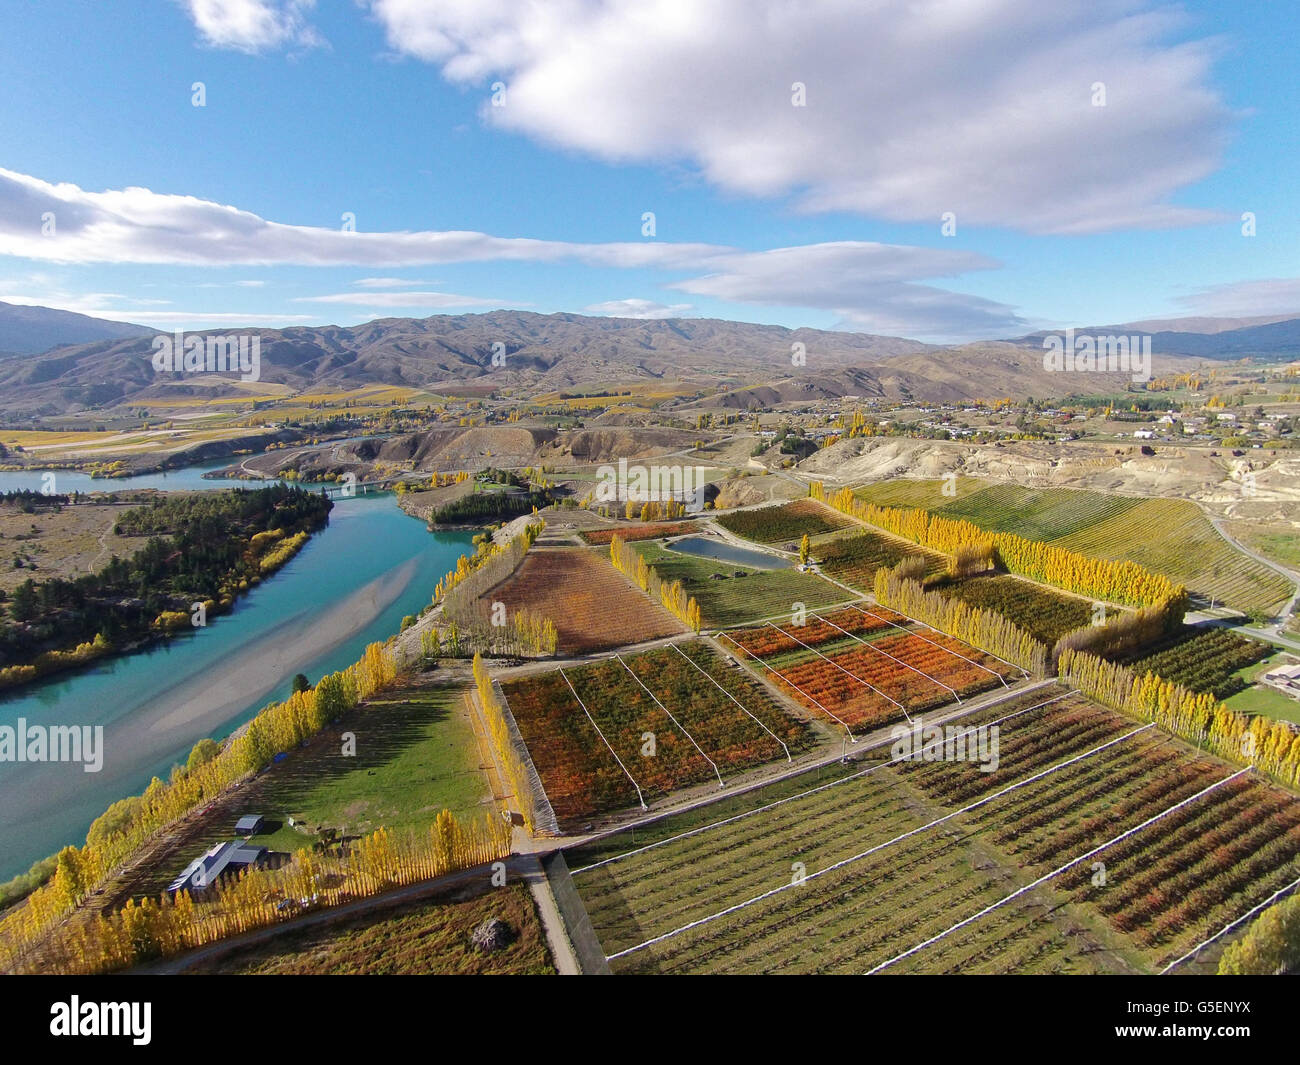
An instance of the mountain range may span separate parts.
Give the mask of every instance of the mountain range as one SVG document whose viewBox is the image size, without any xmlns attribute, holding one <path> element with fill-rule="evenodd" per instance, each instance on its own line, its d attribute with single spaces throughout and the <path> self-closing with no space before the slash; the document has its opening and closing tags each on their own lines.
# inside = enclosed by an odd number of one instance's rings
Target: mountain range
<svg viewBox="0 0 1300 1065">
<path fill-rule="evenodd" d="M 848 395 L 948 400 L 1123 390 L 1127 374 L 1094 375 L 1077 389 L 1042 368 L 1043 332 L 1009 340 L 940 347 L 898 337 L 703 319 L 647 320 L 501 310 L 482 314 L 380 319 L 360 325 L 259 329 L 262 383 L 278 386 L 274 391 L 330 391 L 379 384 L 443 391 L 512 389 L 527 393 L 650 382 L 698 384 L 724 406 L 751 407 Z M 0 306 L 0 345 L 20 346 L 23 321 L 44 324 L 47 336 L 75 328 L 102 332 L 96 339 L 0 359 L 0 409 L 31 414 L 58 414 L 123 405 L 145 406 L 164 397 L 235 394 L 251 387 L 211 375 L 155 373 L 151 360 L 155 330 L 39 308 Z M 1237 359 L 1249 355 L 1268 360 L 1300 357 L 1300 318 L 1231 320 L 1203 318 L 1144 322 L 1076 330 L 1097 333 L 1152 333 L 1156 374 L 1186 369 L 1207 360 Z M 222 329 L 213 335 L 237 335 L 240 330 Z"/>
<path fill-rule="evenodd" d="M 18 305 L 0 302 L 0 356 L 38 354 L 60 346 L 83 344 L 101 340 L 151 335 L 156 331 L 149 327 L 91 317 L 83 314 L 39 306 Z"/>
</svg>

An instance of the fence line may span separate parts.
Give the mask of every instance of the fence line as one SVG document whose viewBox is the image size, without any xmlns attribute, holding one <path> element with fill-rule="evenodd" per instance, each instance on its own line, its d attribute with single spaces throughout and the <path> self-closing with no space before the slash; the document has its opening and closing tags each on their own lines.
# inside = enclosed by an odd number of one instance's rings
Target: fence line
<svg viewBox="0 0 1300 1065">
<path fill-rule="evenodd" d="M 827 708 L 818 700 L 804 691 L 784 676 L 781 672 L 768 664 L 738 643 L 726 631 L 719 631 L 718 636 L 726 638 L 739 649 L 743 651 L 766 669 L 780 677 L 784 683 L 808 699 L 845 729 L 849 739 L 853 743 L 857 742 L 848 724 L 836 714 Z"/>
<path fill-rule="evenodd" d="M 557 836 L 561 834 L 557 817 L 546 793 L 542 780 L 520 731 L 506 696 L 499 682 L 493 678 L 491 684 L 500 706 L 512 747 L 516 750 L 528 776 L 533 828 L 540 834 Z"/>
<path fill-rule="evenodd" d="M 1162 969 L 1160 975 L 1168 974 L 1171 970 L 1196 954 L 1202 949 L 1245 921 L 1261 910 L 1270 905 L 1281 896 L 1293 890 L 1300 885 L 1300 877 L 1272 894 L 1269 898 L 1258 904 L 1220 930 Z"/>
<path fill-rule="evenodd" d="M 856 606 L 852 607 L 867 616 L 882 622 L 887 626 L 916 637 L 947 653 L 964 661 L 992 675 L 1002 682 L 1005 689 L 1010 687 L 1005 677 L 996 671 L 931 639 L 922 633 L 897 624 L 879 616 L 873 612 L 865 610 Z M 1026 671 L 999 658 L 997 660 L 1009 665 L 1014 669 L 1020 669 L 1023 675 Z M 920 625 L 926 624 L 915 619 L 909 619 Z M 926 625 L 931 631 L 937 632 L 941 631 Z M 957 640 L 957 638 L 941 633 L 950 639 Z M 992 657 L 998 658 L 989 652 L 981 652 L 988 654 Z M 908 616 L 899 614 L 904 618 Z"/>
<path fill-rule="evenodd" d="M 783 629 L 769 623 L 770 627 L 790 638 L 825 661 L 833 665 L 852 678 L 890 702 L 903 712 L 904 716 L 910 724 L 912 720 L 905 706 L 882 691 L 811 646 L 806 644 Z"/>
<path fill-rule="evenodd" d="M 855 640 L 864 646 L 890 659 L 950 692 L 958 704 L 962 703 L 961 696 L 955 689 L 897 657 L 874 646 L 872 642 L 862 639 L 855 634 L 846 630 L 818 614 L 814 613 L 813 616 Z"/>
</svg>

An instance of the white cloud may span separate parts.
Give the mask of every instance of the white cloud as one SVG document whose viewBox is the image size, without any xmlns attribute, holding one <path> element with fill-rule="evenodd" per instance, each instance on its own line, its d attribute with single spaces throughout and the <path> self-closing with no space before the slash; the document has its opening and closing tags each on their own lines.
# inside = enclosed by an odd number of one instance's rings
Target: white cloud
<svg viewBox="0 0 1300 1065">
<path fill-rule="evenodd" d="M 877 333 L 946 341 L 1010 335 L 1026 323 L 1010 306 L 917 282 L 994 268 L 998 263 L 978 253 L 858 242 L 833 242 L 719 257 L 710 264 L 718 269 L 708 275 L 672 283 L 668 287 L 697 295 L 753 304 L 811 307 L 837 312 L 845 327 Z"/>
<path fill-rule="evenodd" d="M 351 283 L 355 286 L 369 289 L 386 288 L 415 287 L 428 284 L 437 284 L 441 282 L 419 280 L 415 280 L 387 277 L 371 277 L 355 280 Z"/>
<path fill-rule="evenodd" d="M 669 305 L 640 298 L 628 298 L 601 302 L 584 308 L 584 313 L 645 320 L 683 317 L 693 310 L 693 305 L 686 303 Z"/>
<path fill-rule="evenodd" d="M 125 308 L 113 312 L 112 317 L 148 325 L 166 326 L 183 325 L 201 326 L 232 325 L 261 325 L 272 327 L 314 323 L 318 319 L 308 315 L 269 314 L 233 312 L 191 312 L 185 311 L 155 312 Z"/>
<path fill-rule="evenodd" d="M 296 302 L 362 305 L 370 307 L 397 308 L 443 308 L 469 306 L 502 306 L 504 301 L 454 294 L 429 291 L 422 292 L 418 291 L 388 292 L 367 291 L 355 293 L 342 293 L 296 298 Z"/>
<path fill-rule="evenodd" d="M 290 45 L 313 47 L 323 44 L 323 40 L 307 20 L 307 14 L 314 6 L 314 0 L 182 0 L 204 43 L 216 47 L 256 53 Z"/>
<path fill-rule="evenodd" d="M 134 300 L 141 306 L 125 306 L 120 303 L 132 298 L 118 294 L 96 293 L 74 294 L 47 292 L 37 296 L 23 294 L 5 295 L 4 301 L 18 305 L 48 307 L 121 322 L 168 327 L 179 324 L 199 326 L 210 325 L 240 324 L 276 326 L 316 322 L 316 317 L 305 315 L 267 314 L 231 312 L 159 311 L 149 307 L 170 302 L 162 300 Z"/>
<path fill-rule="evenodd" d="M 495 261 L 553 263 L 569 262 L 608 269 L 653 269 L 690 276 L 665 282 L 667 289 L 741 303 L 829 310 L 852 322 L 874 323 L 874 331 L 949 338 L 1003 336 L 1023 323 L 1008 306 L 921 283 L 996 268 L 997 261 L 969 251 L 846 241 L 755 251 L 705 244 L 659 242 L 579 243 L 496 236 L 468 231 L 358 232 L 276 223 L 232 206 L 139 188 L 93 192 L 0 169 L 0 254 L 42 262 L 273 266 L 280 265 L 391 267 Z M 500 305 L 500 301 L 435 292 L 371 291 L 385 277 L 362 278 L 361 291 L 313 297 L 314 302 L 396 307 Z M 46 219 L 54 218 L 53 235 L 43 235 Z"/>
<path fill-rule="evenodd" d="M 0 167 L 0 254 L 58 263 L 140 263 L 226 265 L 406 266 L 491 260 L 553 262 L 568 260 L 595 266 L 685 268 L 725 249 L 710 245 L 639 242 L 588 244 L 500 237 L 470 231 L 368 232 L 280 224 L 237 208 L 189 196 L 159 193 L 138 187 L 92 193 L 70 183 L 53 184 Z M 43 235 L 46 216 L 53 219 L 53 235 Z"/>
<path fill-rule="evenodd" d="M 610 161 L 687 161 L 724 190 L 759 197 L 792 195 L 804 210 L 857 212 L 893 220 L 934 221 L 950 210 L 961 224 L 992 224 L 1030 231 L 1059 233 L 1195 224 L 1218 215 L 1168 203 L 1168 196 L 1216 170 L 1231 116 L 1209 80 L 1216 43 L 1204 39 L 1170 43 L 1185 28 L 1179 12 L 1137 0 L 914 0 L 770 2 L 758 7 L 748 0 L 559 0 L 523 5 L 505 0 L 368 0 L 394 51 L 439 65 L 448 81 L 484 88 L 497 79 L 507 84 L 505 107 L 483 106 L 487 122 Z M 795 81 L 806 86 L 806 107 L 791 106 Z M 1106 106 L 1091 105 L 1095 82 L 1105 84 Z"/>
<path fill-rule="evenodd" d="M 1229 283 L 1208 287 L 1178 300 L 1192 313 L 1200 315 L 1230 317 L 1246 317 L 1276 315 L 1296 313 L 1300 318 L 1300 278 L 1275 278 Z"/>
</svg>

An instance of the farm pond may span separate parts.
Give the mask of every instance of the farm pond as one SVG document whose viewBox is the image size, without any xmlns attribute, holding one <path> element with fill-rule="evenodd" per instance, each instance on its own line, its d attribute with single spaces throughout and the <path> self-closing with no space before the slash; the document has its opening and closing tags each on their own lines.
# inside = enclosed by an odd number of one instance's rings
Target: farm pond
<svg viewBox="0 0 1300 1065">
<path fill-rule="evenodd" d="M 689 536 L 666 544 L 669 550 L 758 569 L 787 569 L 791 567 L 790 561 L 766 553 L 744 549 L 728 543 L 710 540 L 699 536 Z"/>
</svg>

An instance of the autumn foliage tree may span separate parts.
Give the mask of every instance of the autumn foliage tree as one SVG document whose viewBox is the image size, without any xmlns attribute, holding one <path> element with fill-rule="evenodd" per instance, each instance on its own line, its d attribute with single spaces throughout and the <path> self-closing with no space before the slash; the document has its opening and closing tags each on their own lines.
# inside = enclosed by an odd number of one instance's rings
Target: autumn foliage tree
<svg viewBox="0 0 1300 1065">
<path fill-rule="evenodd" d="M 879 603 L 958 639 L 989 652 L 1039 676 L 1047 674 L 1047 646 L 1000 614 L 973 606 L 957 598 L 947 598 L 934 591 L 927 591 L 919 581 L 900 575 L 899 568 L 881 569 L 875 573 L 873 592 Z"/>
<path fill-rule="evenodd" d="M 1116 561 L 1093 558 L 1052 545 L 1004 532 L 990 532 L 968 521 L 941 517 L 923 510 L 886 507 L 858 500 L 848 487 L 828 496 L 821 482 L 812 482 L 809 495 L 850 516 L 905 539 L 950 556 L 972 545 L 990 544 L 1008 572 L 1056 586 L 1092 599 L 1137 606 L 1163 605 L 1170 615 L 1186 610 L 1186 588 L 1131 561 Z"/>
<path fill-rule="evenodd" d="M 5 958 L 7 971 L 72 974 L 108 972 L 196 948 L 297 916 L 304 909 L 330 906 L 505 858 L 510 853 L 511 829 L 501 818 L 487 817 L 466 824 L 444 809 L 427 830 L 399 836 L 382 827 L 336 854 L 300 849 L 284 867 L 249 869 L 223 878 L 196 897 L 187 891 L 161 897 L 128 900 L 120 909 L 77 923 L 65 923 L 49 937 L 38 956 Z"/>
<path fill-rule="evenodd" d="M 51 880 L 0 917 L 0 965 L 9 970 L 46 937 L 65 915 L 160 832 L 249 774 L 266 767 L 277 754 L 292 749 L 317 732 L 328 720 L 374 694 L 392 686 L 398 673 L 393 647 L 372 642 L 357 663 L 322 680 L 315 689 L 293 693 L 288 699 L 267 706 L 214 754 L 210 754 L 209 741 L 199 741 L 205 752 L 193 757 L 166 782 L 155 777 L 143 793 L 114 803 L 90 826 L 84 846 L 64 848 Z"/>
<path fill-rule="evenodd" d="M 1227 947 L 1221 957 L 1218 969 L 1219 975 L 1279 975 L 1300 973 L 1300 896 L 1293 896 L 1263 911 L 1241 938 Z"/>
<path fill-rule="evenodd" d="M 1193 691 L 1149 672 L 1139 675 L 1132 670 L 1089 653 L 1067 648 L 1060 656 L 1058 668 L 1061 679 L 1099 701 L 1140 720 L 1153 722 L 1167 731 L 1234 763 L 1251 766 L 1291 788 L 1300 787 L 1300 731 L 1285 721 L 1243 714 L 1229 708 L 1209 693 Z"/>
<path fill-rule="evenodd" d="M 637 551 L 624 542 L 622 538 L 615 534 L 610 541 L 610 560 L 615 567 L 633 580 L 639 588 L 694 631 L 699 632 L 702 626 L 701 610 L 695 598 L 687 595 L 680 580 L 665 583 Z"/>
</svg>

